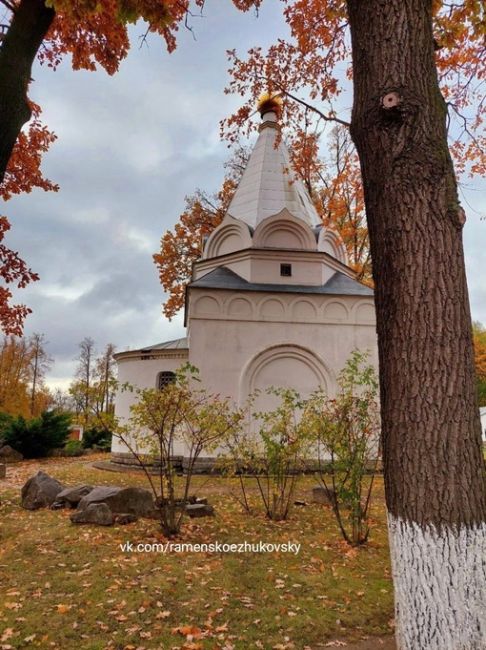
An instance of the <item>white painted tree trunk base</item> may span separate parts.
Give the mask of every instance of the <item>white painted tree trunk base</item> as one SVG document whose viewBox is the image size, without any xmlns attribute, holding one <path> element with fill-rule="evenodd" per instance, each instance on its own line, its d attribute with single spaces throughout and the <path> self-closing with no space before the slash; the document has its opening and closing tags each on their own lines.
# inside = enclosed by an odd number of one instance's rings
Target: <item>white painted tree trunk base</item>
<svg viewBox="0 0 486 650">
<path fill-rule="evenodd" d="M 396 637 L 399 650 L 486 650 L 486 523 L 470 528 L 464 526 L 438 529 L 432 525 L 422 528 L 416 524 L 396 518 L 389 513 L 388 520 L 396 609 Z"/>
</svg>

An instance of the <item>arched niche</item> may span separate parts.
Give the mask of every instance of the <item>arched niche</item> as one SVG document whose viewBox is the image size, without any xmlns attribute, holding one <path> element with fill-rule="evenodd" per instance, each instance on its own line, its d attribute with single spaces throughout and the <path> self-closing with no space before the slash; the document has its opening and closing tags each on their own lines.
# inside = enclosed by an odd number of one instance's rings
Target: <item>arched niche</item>
<svg viewBox="0 0 486 650">
<path fill-rule="evenodd" d="M 298 299 L 293 302 L 291 308 L 292 319 L 295 321 L 304 322 L 314 322 L 317 318 L 317 310 L 314 304 L 310 300 Z"/>
<path fill-rule="evenodd" d="M 293 216 L 288 210 L 284 209 L 279 213 L 263 220 L 256 228 L 253 238 L 253 246 L 257 248 L 273 248 L 297 250 L 316 250 L 316 243 L 315 236 L 312 230 L 304 221 Z"/>
<path fill-rule="evenodd" d="M 219 314 L 221 312 L 221 308 L 219 303 L 217 299 L 212 296 L 204 295 L 196 299 L 194 303 L 193 309 L 193 313 L 197 316 L 210 315 L 210 316 Z"/>
<path fill-rule="evenodd" d="M 252 243 L 252 236 L 248 225 L 241 221 L 234 218 L 227 214 L 221 223 L 213 232 L 208 239 L 205 245 L 202 257 L 204 259 L 216 257 L 251 247 Z"/>
<path fill-rule="evenodd" d="M 241 318 L 250 318 L 253 313 L 253 306 L 251 302 L 247 298 L 239 297 L 232 297 L 228 302 L 226 306 L 226 311 L 229 316 L 233 316 Z"/>
<path fill-rule="evenodd" d="M 360 323 L 369 324 L 375 323 L 376 317 L 374 304 L 370 302 L 361 302 L 356 305 L 355 310 L 355 317 L 356 323 Z"/>
<path fill-rule="evenodd" d="M 320 388 L 329 393 L 334 387 L 334 380 L 332 374 L 321 359 L 309 349 L 295 344 L 283 344 L 267 348 L 256 355 L 245 365 L 240 378 L 240 403 L 244 402 L 248 396 L 257 390 L 262 391 L 263 406 L 265 402 L 269 402 L 269 398 L 265 397 L 264 390 L 271 387 L 293 388 L 303 396 L 308 396 L 314 391 Z"/>
<path fill-rule="evenodd" d="M 337 300 L 332 300 L 334 301 L 329 302 L 324 305 L 324 319 L 343 322 L 348 320 L 349 316 L 348 310 L 345 304 Z"/>
<path fill-rule="evenodd" d="M 262 320 L 281 320 L 285 316 L 286 308 L 284 302 L 278 298 L 274 297 L 270 297 L 272 298 L 267 298 L 262 301 L 259 306 L 259 318 Z"/>
<path fill-rule="evenodd" d="M 327 253 L 344 264 L 347 264 L 347 255 L 345 247 L 340 237 L 334 232 L 323 227 L 322 227 L 319 234 L 317 247 L 319 251 Z"/>
</svg>

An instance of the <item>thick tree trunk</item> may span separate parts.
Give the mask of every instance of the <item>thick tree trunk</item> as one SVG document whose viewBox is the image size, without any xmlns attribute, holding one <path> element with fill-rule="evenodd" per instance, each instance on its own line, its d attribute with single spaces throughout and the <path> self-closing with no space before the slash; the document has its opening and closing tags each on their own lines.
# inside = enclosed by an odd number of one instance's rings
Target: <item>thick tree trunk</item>
<svg viewBox="0 0 486 650">
<path fill-rule="evenodd" d="M 397 615 L 397 637 L 400 650 L 485 650 L 486 644 L 486 490 L 478 408 L 476 400 L 471 324 L 462 245 L 464 213 L 458 202 L 455 176 L 447 145 L 445 103 L 440 93 L 434 59 L 431 0 L 348 0 L 353 52 L 354 100 L 351 131 L 361 160 L 375 285 L 379 351 L 385 480 Z"/>
<path fill-rule="evenodd" d="M 41 44 L 54 19 L 55 13 L 53 9 L 46 7 L 44 0 L 21 0 L 13 16 L 12 21 L 0 47 L 0 184 L 3 180 L 6 168 L 16 141 L 23 125 L 30 119 L 31 111 L 27 101 L 27 91 L 30 80 L 33 62 Z"/>
</svg>

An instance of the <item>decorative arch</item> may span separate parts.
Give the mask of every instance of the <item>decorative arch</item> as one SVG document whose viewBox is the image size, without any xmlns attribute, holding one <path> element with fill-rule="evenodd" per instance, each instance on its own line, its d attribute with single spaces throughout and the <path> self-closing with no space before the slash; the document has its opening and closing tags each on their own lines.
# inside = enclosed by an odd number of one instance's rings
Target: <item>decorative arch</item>
<svg viewBox="0 0 486 650">
<path fill-rule="evenodd" d="M 355 319 L 356 323 L 363 323 L 370 324 L 375 323 L 376 317 L 375 308 L 372 302 L 360 302 L 356 306 L 354 311 L 355 315 Z"/>
<path fill-rule="evenodd" d="M 236 296 L 231 298 L 226 305 L 226 311 L 229 316 L 235 316 L 241 318 L 250 318 L 253 314 L 253 306 L 250 300 L 246 298 L 240 296 Z"/>
<path fill-rule="evenodd" d="M 213 232 L 208 239 L 205 245 L 202 257 L 203 259 L 212 258 L 248 248 L 252 246 L 252 238 L 250 230 L 247 224 L 228 215 L 226 215 L 221 223 Z"/>
<path fill-rule="evenodd" d="M 253 246 L 257 248 L 276 248 L 285 249 L 316 250 L 316 243 L 314 234 L 311 228 L 301 219 L 295 218 L 286 208 L 279 213 L 263 220 L 256 228 L 253 238 Z"/>
<path fill-rule="evenodd" d="M 204 315 L 216 315 L 221 312 L 221 308 L 220 304 L 216 298 L 208 295 L 204 295 L 197 298 L 194 303 L 193 310 L 193 314 L 197 316 Z"/>
<path fill-rule="evenodd" d="M 315 305 L 310 300 L 304 299 L 297 299 L 292 303 L 291 310 L 292 319 L 296 321 L 303 322 L 314 322 L 317 318 L 317 310 Z"/>
<path fill-rule="evenodd" d="M 347 321 L 349 318 L 349 313 L 346 305 L 342 301 L 334 300 L 325 304 L 324 305 L 324 319 L 327 319 L 335 321 Z"/>
<path fill-rule="evenodd" d="M 310 349 L 290 343 L 273 346 L 262 350 L 249 360 L 243 369 L 240 378 L 239 395 L 240 403 L 244 402 L 248 395 L 257 389 L 263 389 L 270 386 L 292 387 L 302 394 L 307 394 L 321 387 L 328 392 L 333 390 L 335 383 L 333 374 L 319 356 Z"/>
<path fill-rule="evenodd" d="M 284 302 L 279 298 L 275 297 L 269 297 L 262 300 L 260 304 L 258 310 L 260 320 L 280 320 L 285 316 L 286 312 L 286 306 Z"/>
<path fill-rule="evenodd" d="M 325 252 L 344 264 L 347 264 L 347 255 L 345 247 L 340 237 L 334 231 L 323 228 L 321 228 L 318 240 L 317 249 L 321 252 Z"/>
</svg>

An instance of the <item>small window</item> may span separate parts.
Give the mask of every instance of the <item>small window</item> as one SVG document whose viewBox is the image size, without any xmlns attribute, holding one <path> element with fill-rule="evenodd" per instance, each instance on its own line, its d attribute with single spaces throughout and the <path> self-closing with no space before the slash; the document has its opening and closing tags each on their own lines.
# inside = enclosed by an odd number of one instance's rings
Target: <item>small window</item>
<svg viewBox="0 0 486 650">
<path fill-rule="evenodd" d="M 292 268 L 291 264 L 281 264 L 280 267 L 280 275 L 283 276 L 288 277 L 292 276 Z"/>
<path fill-rule="evenodd" d="M 161 371 L 157 376 L 157 386 L 158 390 L 163 390 L 167 385 L 175 383 L 176 379 L 175 373 L 170 371 Z"/>
</svg>

